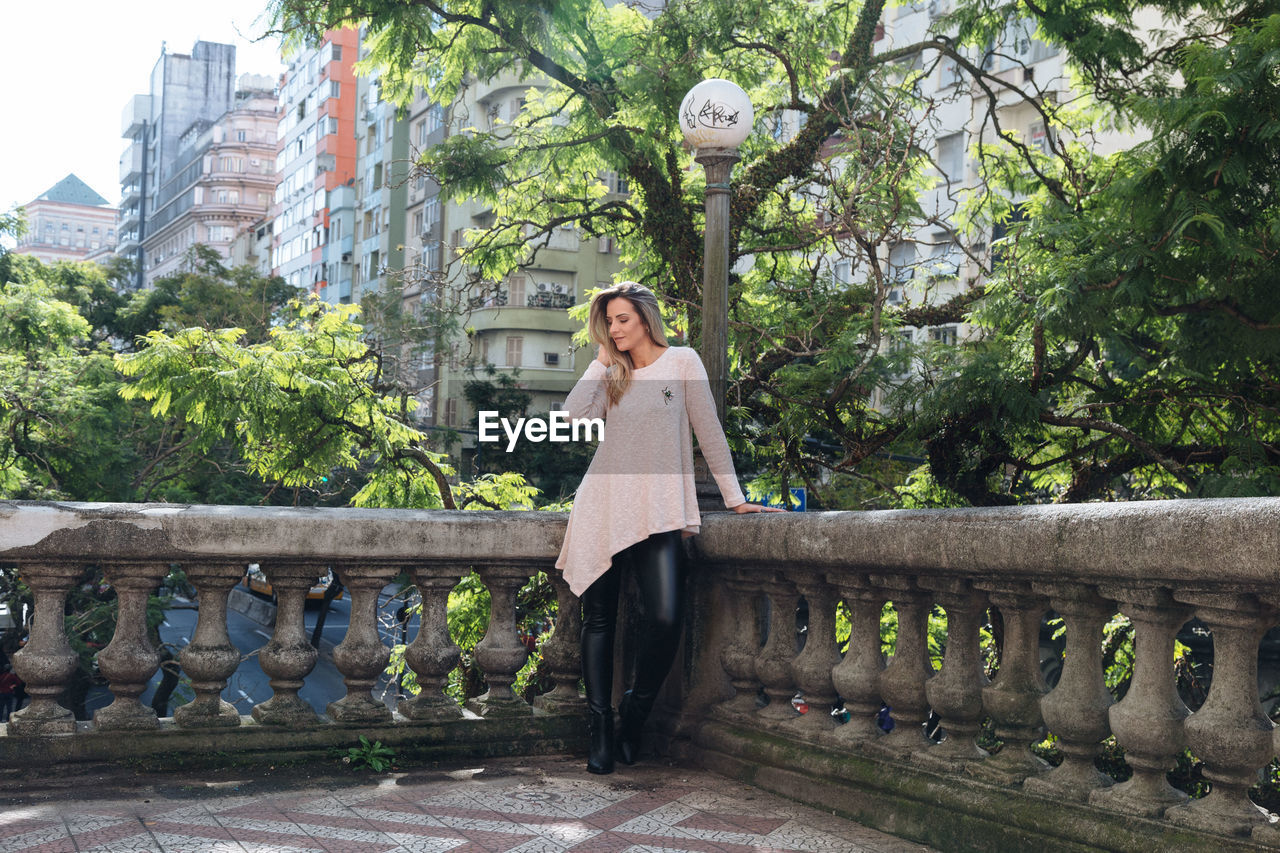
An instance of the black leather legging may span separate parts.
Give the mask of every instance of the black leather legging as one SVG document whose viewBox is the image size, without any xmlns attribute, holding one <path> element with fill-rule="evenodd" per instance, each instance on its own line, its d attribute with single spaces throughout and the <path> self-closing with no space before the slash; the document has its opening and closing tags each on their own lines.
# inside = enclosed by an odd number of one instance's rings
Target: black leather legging
<svg viewBox="0 0 1280 853">
<path fill-rule="evenodd" d="M 638 584 L 644 610 L 644 620 L 640 646 L 637 650 L 635 682 L 632 688 L 633 700 L 645 708 L 651 706 L 670 668 L 679 643 L 684 609 L 683 593 L 684 581 L 679 530 L 652 535 L 614 555 L 611 567 L 582 594 L 583 614 L 581 639 L 584 682 L 589 709 L 596 713 L 607 713 L 612 705 L 614 645 L 619 596 L 624 566 L 629 565 Z"/>
</svg>

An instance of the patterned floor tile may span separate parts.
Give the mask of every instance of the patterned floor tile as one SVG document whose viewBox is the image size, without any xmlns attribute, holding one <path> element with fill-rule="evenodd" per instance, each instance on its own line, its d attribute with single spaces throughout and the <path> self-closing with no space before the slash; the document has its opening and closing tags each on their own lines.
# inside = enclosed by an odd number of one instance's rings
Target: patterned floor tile
<svg viewBox="0 0 1280 853">
<path fill-rule="evenodd" d="M 0 814 L 0 853 L 57 853 L 79 851 L 160 851 L 164 853 L 582 853 L 904 853 L 924 848 L 699 771 L 640 766 L 604 780 L 586 776 L 576 762 L 549 760 L 538 768 L 524 764 L 496 766 L 483 774 L 477 770 L 423 774 L 395 786 L 389 778 L 363 787 L 173 801 L 152 795 L 149 802 L 72 801 L 17 808 Z"/>
</svg>

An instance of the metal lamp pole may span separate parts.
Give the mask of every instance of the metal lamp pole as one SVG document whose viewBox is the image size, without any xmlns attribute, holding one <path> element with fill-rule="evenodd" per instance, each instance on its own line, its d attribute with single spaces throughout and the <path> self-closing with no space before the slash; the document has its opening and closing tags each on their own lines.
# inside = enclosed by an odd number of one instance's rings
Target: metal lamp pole
<svg viewBox="0 0 1280 853">
<path fill-rule="evenodd" d="M 732 167 L 740 159 L 738 147 L 746 138 L 753 125 L 753 109 L 747 94 L 733 82 L 712 77 L 694 86 L 684 98 L 680 111 L 680 125 L 686 141 L 696 151 L 695 159 L 706 171 L 703 304 L 700 354 L 707 373 L 718 417 L 723 427 L 725 419 L 727 383 L 730 178 Z M 700 508 L 707 510 L 724 508 L 719 493 L 702 456 L 699 452 L 695 460 L 695 478 Z"/>
</svg>

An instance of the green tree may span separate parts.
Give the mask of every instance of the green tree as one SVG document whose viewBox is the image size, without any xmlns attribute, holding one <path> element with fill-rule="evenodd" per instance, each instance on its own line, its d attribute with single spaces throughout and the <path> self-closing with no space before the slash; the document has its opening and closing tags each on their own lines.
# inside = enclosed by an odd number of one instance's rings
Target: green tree
<svg viewBox="0 0 1280 853">
<path fill-rule="evenodd" d="M 505 434 L 498 430 L 502 440 L 496 443 L 477 443 L 472 465 L 476 474 L 518 473 L 524 475 L 553 504 L 571 497 L 581 480 L 594 454 L 594 444 L 575 442 L 565 444 L 519 441 L 515 448 L 508 451 Z M 514 425 L 522 418 L 542 415 L 528 410 L 533 396 L 519 387 L 518 374 L 499 373 L 492 365 L 486 365 L 483 375 L 465 383 L 464 394 L 474 412 L 490 411 Z M 472 426 L 478 429 L 478 416 L 473 419 Z"/>
<path fill-rule="evenodd" d="M 260 342 L 266 339 L 274 319 L 291 299 L 297 297 L 297 290 L 278 276 L 263 276 L 247 265 L 228 269 L 217 252 L 201 244 L 195 244 L 188 252 L 183 269 L 156 281 L 154 286 L 134 293 L 127 303 L 119 307 L 110 330 L 125 348 L 132 348 L 137 339 L 154 330 L 174 331 L 194 327 L 208 329 L 243 328 L 246 340 Z"/>
<path fill-rule="evenodd" d="M 731 199 L 731 442 L 775 473 L 766 486 L 804 480 L 819 504 L 926 505 L 1248 492 L 1274 489 L 1273 327 L 1275 195 L 1276 17 L 1266 4 L 1163 2 L 1141 5 L 1178 25 L 1135 35 L 1136 2 L 1030 4 L 961 0 L 916 43 L 876 49 L 883 2 L 672 2 L 650 17 L 626 5 L 582 0 L 531 7 L 515 0 L 350 3 L 343 0 L 275 0 L 281 30 L 302 41 L 332 26 L 361 23 L 368 33 L 365 69 L 379 68 L 386 96 L 406 101 L 417 85 L 447 105 L 471 82 L 514 73 L 531 83 L 522 112 L 508 124 L 455 133 L 421 160 L 449 197 L 482 197 L 495 213 L 491 226 L 471 230 L 459 259 L 479 278 L 496 278 L 531 260 L 552 230 L 564 224 L 618 241 L 630 276 L 652 284 L 665 299 L 674 326 L 698 340 L 703 177 L 680 142 L 675 119 L 683 93 L 704 76 L 727 76 L 746 88 L 758 110 L 757 130 L 744 145 Z M 927 144 L 943 104 L 924 101 L 915 83 L 946 61 L 979 96 L 978 191 L 955 195 L 963 215 L 942 219 L 915 201 L 931 166 Z M 891 246 L 923 226 L 957 230 L 984 273 L 957 297 L 903 307 L 889 304 Z M 1061 104 L 1034 76 L 993 73 L 989 59 L 1010 63 L 1014 41 L 1033 37 L 1066 53 L 1083 95 Z M 885 346 L 895 330 L 966 320 L 984 330 L 975 346 Z M 1086 146 L 1092 127 L 1134 127 L 1151 141 L 1131 151 L 1103 157 Z M 1012 100 L 1040 116 L 1049 129 L 1045 152 L 1002 123 L 998 104 Z M 891 459 L 924 455 L 928 462 L 908 476 Z M 848 260 L 853 282 L 834 280 L 830 258 Z M 609 192 L 604 175 L 624 175 L 629 193 Z M 786 116 L 802 117 L 798 130 L 774 133 Z M 876 387 L 888 391 L 880 406 L 869 405 Z"/>
</svg>

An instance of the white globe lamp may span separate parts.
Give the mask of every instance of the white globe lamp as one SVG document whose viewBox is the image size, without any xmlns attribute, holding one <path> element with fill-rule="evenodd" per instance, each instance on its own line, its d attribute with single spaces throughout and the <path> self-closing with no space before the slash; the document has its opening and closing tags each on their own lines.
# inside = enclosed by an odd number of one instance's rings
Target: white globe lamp
<svg viewBox="0 0 1280 853">
<path fill-rule="evenodd" d="M 686 95 L 680 107 L 680 124 L 685 140 L 694 149 L 714 148 L 736 149 L 747 137 L 753 128 L 754 111 L 747 93 L 735 83 L 721 78 L 709 78 L 697 84 Z"/>
</svg>

